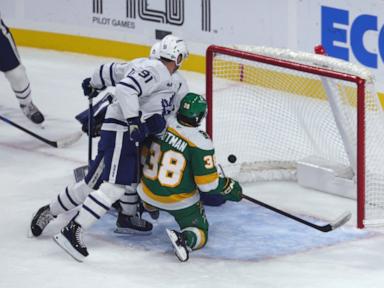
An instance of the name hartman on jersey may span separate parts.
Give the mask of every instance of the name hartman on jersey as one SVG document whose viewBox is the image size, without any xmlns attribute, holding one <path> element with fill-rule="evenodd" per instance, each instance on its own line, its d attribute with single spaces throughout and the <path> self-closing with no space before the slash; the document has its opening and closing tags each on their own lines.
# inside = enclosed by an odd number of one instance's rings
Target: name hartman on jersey
<svg viewBox="0 0 384 288">
<path fill-rule="evenodd" d="M 187 146 L 187 142 L 182 139 L 179 137 L 167 131 L 164 135 L 163 134 L 162 140 L 181 152 L 185 152 L 184 151 Z"/>
</svg>

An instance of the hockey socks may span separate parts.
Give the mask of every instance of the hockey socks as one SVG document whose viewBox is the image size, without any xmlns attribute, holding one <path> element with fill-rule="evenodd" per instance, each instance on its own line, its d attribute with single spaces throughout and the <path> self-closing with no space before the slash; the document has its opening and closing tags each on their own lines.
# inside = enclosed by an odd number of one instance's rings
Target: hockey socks
<svg viewBox="0 0 384 288">
<path fill-rule="evenodd" d="M 58 215 L 71 210 L 76 207 L 82 204 L 90 192 L 95 191 L 87 185 L 84 180 L 80 181 L 80 182 L 73 184 L 69 186 L 57 196 L 57 199 L 50 204 L 51 211 L 54 215 Z"/>
<path fill-rule="evenodd" d="M 194 227 L 187 227 L 181 231 L 186 242 L 186 245 L 192 249 L 190 250 L 196 250 L 201 248 L 205 245 L 207 241 L 206 232 L 198 228 Z"/>
<path fill-rule="evenodd" d="M 79 214 L 74 220 L 79 224 L 86 230 L 91 226 L 107 212 L 110 208 L 112 204 L 107 196 L 100 190 L 95 191 L 88 195 L 81 208 Z"/>
<path fill-rule="evenodd" d="M 128 186 L 124 194 L 120 199 L 120 203 L 122 211 L 125 215 L 136 215 L 139 202 L 138 194 L 137 193 L 135 187 Z"/>
<path fill-rule="evenodd" d="M 31 96 L 31 92 L 30 83 L 26 73 L 25 68 L 21 63 L 20 65 L 13 69 L 4 73 L 10 84 L 12 89 L 14 92 L 16 97 L 19 101 L 20 104 L 24 105 L 28 104 L 32 102 Z"/>
</svg>

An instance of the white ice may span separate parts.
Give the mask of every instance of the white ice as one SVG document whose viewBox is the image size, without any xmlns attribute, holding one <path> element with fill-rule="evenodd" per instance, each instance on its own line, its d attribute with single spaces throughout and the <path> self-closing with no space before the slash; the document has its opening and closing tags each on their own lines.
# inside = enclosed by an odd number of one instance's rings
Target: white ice
<svg viewBox="0 0 384 288">
<path fill-rule="evenodd" d="M 324 223 L 335 218 L 345 210 L 354 211 L 354 218 L 344 227 L 331 233 L 321 233 L 250 203 L 230 203 L 220 207 L 207 207 L 207 214 L 210 224 L 209 244 L 203 250 L 192 253 L 189 262 L 180 264 L 173 254 L 171 246 L 165 235 L 164 227 L 176 227 L 172 218 L 162 213 L 151 236 L 119 236 L 113 233 L 115 219 L 113 215 L 108 214 L 87 233 L 85 238 L 90 254 L 84 263 L 75 262 L 51 240 L 51 236 L 59 230 L 72 215 L 61 216 L 51 224 L 39 239 L 27 238 L 27 232 L 32 214 L 41 206 L 48 203 L 73 180 L 72 169 L 87 163 L 87 139 L 84 135 L 76 144 L 64 149 L 55 149 L 0 121 L 0 228 L 0 287 L 160 287 L 338 287 L 362 287 L 366 288 L 383 287 L 384 275 L 384 237 L 380 231 L 359 230 L 354 227 L 356 205 L 355 201 L 303 189 L 292 183 L 247 184 L 244 192 L 278 208 L 318 223 Z M 87 101 L 82 94 L 80 83 L 100 64 L 111 60 L 81 55 L 25 48 L 21 48 L 20 53 L 31 80 L 34 102 L 48 116 L 45 129 L 30 128 L 51 137 L 79 130 L 79 126 L 73 119 L 74 115 L 87 107 Z M 19 112 L 16 101 L 5 78 L 0 75 L 0 112 L 31 128 Z M 182 71 L 188 80 L 191 90 L 204 94 L 204 75 Z"/>
</svg>

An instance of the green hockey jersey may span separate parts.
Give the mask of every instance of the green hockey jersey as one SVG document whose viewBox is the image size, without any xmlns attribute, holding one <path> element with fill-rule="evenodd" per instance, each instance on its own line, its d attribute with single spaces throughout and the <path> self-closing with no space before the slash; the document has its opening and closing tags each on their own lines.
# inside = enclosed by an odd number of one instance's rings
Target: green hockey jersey
<svg viewBox="0 0 384 288">
<path fill-rule="evenodd" d="M 138 187 L 138 192 L 142 200 L 153 206 L 166 210 L 177 210 L 186 208 L 198 202 L 200 198 L 199 190 L 202 192 L 208 192 L 213 191 L 218 188 L 219 182 L 219 177 L 215 163 L 213 143 L 208 135 L 197 128 L 180 125 L 175 118 L 171 118 L 168 123 L 168 126 L 161 139 L 155 139 L 147 149 L 143 171 L 143 176 L 141 182 Z"/>
</svg>

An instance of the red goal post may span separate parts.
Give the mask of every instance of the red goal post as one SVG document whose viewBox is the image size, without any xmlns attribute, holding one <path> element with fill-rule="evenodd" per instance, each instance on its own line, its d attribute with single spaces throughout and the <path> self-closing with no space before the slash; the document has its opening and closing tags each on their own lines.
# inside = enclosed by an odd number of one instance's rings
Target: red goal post
<svg viewBox="0 0 384 288">
<path fill-rule="evenodd" d="M 367 209 L 377 209 L 384 201 L 379 194 L 384 187 L 381 182 L 381 177 L 375 185 L 374 200 L 370 199 L 368 205 L 366 195 L 367 180 L 366 165 L 366 122 L 381 118 L 379 114 L 367 118 L 366 111 L 377 112 L 378 105 L 376 100 L 372 100 L 367 107 L 367 91 L 366 82 L 371 83 L 373 78 L 366 70 L 353 64 L 325 56 L 274 48 L 241 46 L 233 48 L 210 45 L 206 53 L 206 96 L 208 104 L 208 112 L 206 126 L 207 131 L 214 140 L 220 162 L 225 162 L 225 167 L 236 166 L 235 173 L 239 178 L 244 171 L 250 171 L 256 162 L 275 163 L 280 161 L 279 156 L 275 157 L 273 149 L 269 147 L 293 146 L 287 151 L 300 150 L 301 142 L 313 142 L 314 149 L 308 146 L 308 154 L 298 154 L 297 159 L 287 159 L 294 162 L 295 170 L 302 166 L 301 159 L 313 154 L 333 163 L 333 157 L 342 159 L 343 166 L 350 166 L 353 173 L 350 180 L 356 184 L 357 214 L 357 227 L 362 228 L 367 224 L 366 217 Z M 292 127 L 284 119 L 284 114 L 290 106 L 295 106 L 286 118 L 295 118 L 295 125 L 303 124 L 303 128 L 296 128 L 287 135 L 296 134 L 300 129 L 304 130 L 303 134 L 317 134 L 328 133 L 328 130 L 336 131 L 340 135 L 332 136 L 316 136 L 307 141 L 299 136 L 286 144 L 274 145 L 287 137 L 277 135 L 272 139 L 268 134 L 276 129 L 284 132 Z M 236 136 L 242 128 L 241 119 L 236 123 L 238 119 L 249 115 L 256 114 L 243 120 L 247 125 L 246 132 Z M 238 163 L 232 164 L 225 161 L 228 154 L 235 154 L 239 159 Z M 306 121 L 319 110 L 324 112 L 328 116 Z M 272 155 L 270 159 L 252 155 L 252 151 Z M 373 223 L 377 225 L 376 218 L 382 217 L 381 211 L 372 213 Z M 269 107 L 261 110 L 269 110 L 266 116 L 257 116 L 260 107 Z M 241 144 L 236 143 L 228 137 L 237 137 L 243 140 Z M 263 135 L 268 135 L 262 144 L 255 143 Z M 258 137 L 253 136 L 268 128 L 271 129 Z M 334 147 L 342 147 L 338 151 L 331 151 Z M 247 102 L 237 109 L 240 101 Z M 287 101 L 286 107 L 281 108 L 283 101 Z M 375 177 L 369 177 L 368 181 L 375 181 Z M 247 155 L 242 149 L 248 150 Z M 371 97 L 376 92 L 370 92 Z M 247 142 L 248 137 L 253 139 Z M 260 128 L 259 123 L 264 124 Z M 284 155 L 289 153 L 282 151 Z"/>
</svg>

